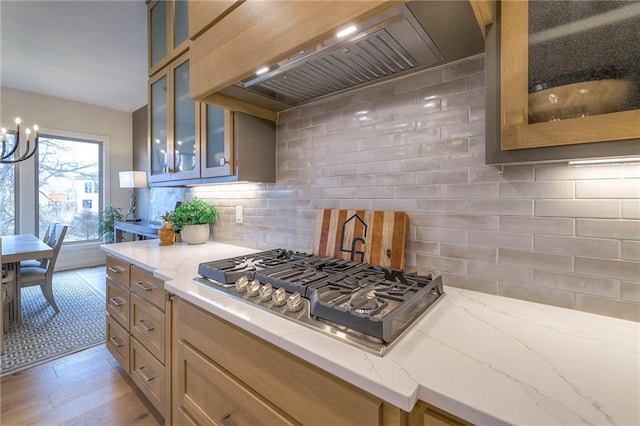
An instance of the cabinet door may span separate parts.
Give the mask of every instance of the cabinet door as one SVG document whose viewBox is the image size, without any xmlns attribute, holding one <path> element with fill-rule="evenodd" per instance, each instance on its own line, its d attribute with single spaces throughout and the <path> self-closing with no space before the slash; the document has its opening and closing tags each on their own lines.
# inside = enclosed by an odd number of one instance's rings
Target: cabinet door
<svg viewBox="0 0 640 426">
<path fill-rule="evenodd" d="M 204 136 L 202 140 L 201 169 L 201 177 L 208 177 L 229 176 L 233 174 L 234 168 L 233 137 L 233 112 L 216 106 L 210 105 L 202 104 L 201 119 L 201 134 Z"/>
<path fill-rule="evenodd" d="M 272 425 L 289 425 L 298 424 L 285 414 L 228 374 L 222 369 L 194 349 L 188 342 L 180 341 L 175 344 L 174 379 L 174 390 L 173 413 L 176 419 L 182 419 L 181 423 L 205 424 Z"/>
<path fill-rule="evenodd" d="M 617 2 L 601 1 L 579 2 L 543 1 L 502 1 L 500 5 L 501 37 L 501 142 L 503 150 L 575 144 L 640 138 L 640 55 L 637 47 L 640 43 L 640 5 L 636 2 Z"/>
<path fill-rule="evenodd" d="M 189 2 L 186 0 L 157 0 L 149 2 L 148 13 L 149 75 L 152 75 L 159 71 L 172 60 L 189 48 Z"/>
<path fill-rule="evenodd" d="M 189 98 L 189 60 L 188 52 L 172 62 L 150 79 L 148 116 L 149 124 L 149 182 L 156 182 L 199 177 L 199 130 L 196 124 L 196 110 L 200 107 Z"/>
</svg>

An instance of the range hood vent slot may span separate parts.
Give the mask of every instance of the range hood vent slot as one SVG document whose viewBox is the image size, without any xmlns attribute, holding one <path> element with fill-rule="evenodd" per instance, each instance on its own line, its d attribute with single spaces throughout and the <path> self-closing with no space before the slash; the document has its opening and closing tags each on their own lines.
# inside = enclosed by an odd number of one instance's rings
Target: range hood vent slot
<svg viewBox="0 0 640 426">
<path fill-rule="evenodd" d="M 402 6 L 369 22 L 365 30 L 345 41 L 340 41 L 335 38 L 303 50 L 296 55 L 270 67 L 271 71 L 263 76 L 252 77 L 236 85 L 293 106 L 328 95 L 366 85 L 409 72 L 421 67 L 436 65 L 444 61 L 444 57 L 406 6 Z"/>
</svg>

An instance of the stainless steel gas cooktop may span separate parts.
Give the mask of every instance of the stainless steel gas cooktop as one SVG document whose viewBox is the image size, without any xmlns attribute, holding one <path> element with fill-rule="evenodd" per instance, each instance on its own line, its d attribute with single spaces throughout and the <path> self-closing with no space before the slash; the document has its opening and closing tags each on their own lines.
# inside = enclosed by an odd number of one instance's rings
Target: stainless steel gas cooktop
<svg viewBox="0 0 640 426">
<path fill-rule="evenodd" d="M 345 342 L 381 356 L 406 330 L 444 295 L 441 276 L 421 275 L 338 259 L 278 249 L 243 256 L 208 262 L 200 264 L 197 277 L 194 281 L 238 298 L 289 319 L 300 323 Z"/>
</svg>

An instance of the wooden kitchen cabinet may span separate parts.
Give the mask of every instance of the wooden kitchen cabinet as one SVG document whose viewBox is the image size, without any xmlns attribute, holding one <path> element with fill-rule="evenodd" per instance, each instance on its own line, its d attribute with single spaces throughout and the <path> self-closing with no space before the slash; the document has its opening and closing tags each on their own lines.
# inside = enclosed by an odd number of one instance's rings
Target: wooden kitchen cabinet
<svg viewBox="0 0 640 426">
<path fill-rule="evenodd" d="M 148 32 L 149 72 L 150 76 L 154 74 L 160 70 L 172 60 L 188 49 L 190 41 L 189 38 L 189 26 L 190 2 L 186 0 L 155 0 L 148 3 Z"/>
<path fill-rule="evenodd" d="M 172 376 L 173 380 L 172 411 L 175 419 L 188 418 L 194 423 L 208 423 L 205 419 L 213 419 L 216 423 L 223 419 L 235 424 L 237 419 L 258 419 L 257 423 L 273 423 L 316 425 L 339 424 L 380 425 L 386 407 L 381 401 L 266 342 L 224 321 L 177 297 L 172 297 L 173 318 L 172 323 L 173 331 Z M 210 392 L 225 399 L 213 402 Z"/>
<path fill-rule="evenodd" d="M 289 56 L 302 47 L 319 42 L 331 35 L 342 26 L 353 22 L 357 23 L 405 2 L 402 1 L 319 1 L 299 2 L 295 1 L 277 2 L 250 1 L 240 4 L 194 39 L 190 48 L 192 52 L 191 85 L 191 97 L 202 102 L 206 97 L 251 75 L 260 67 L 270 65 Z M 195 34 L 204 25 L 200 24 L 194 30 Z"/>
<path fill-rule="evenodd" d="M 511 0 L 498 3 L 500 22 L 500 93 L 498 118 L 500 123 L 501 150 L 510 150 L 627 140 L 640 138 L 640 54 L 637 47 L 640 43 L 640 5 L 632 2 L 626 4 L 602 1 L 588 2 L 532 2 Z M 598 89 L 591 84 L 602 84 L 603 79 L 630 82 L 615 95 L 612 88 L 606 87 L 591 102 L 580 100 L 595 94 Z M 565 106 L 562 113 L 540 116 L 535 108 L 552 108 L 558 112 L 558 106 L 572 99 L 575 106 L 571 111 Z M 597 112 L 593 105 L 602 105 L 607 97 L 628 100 L 611 103 L 620 104 Z M 560 87 L 578 83 L 572 94 L 565 94 Z M 542 98 L 541 104 L 531 102 L 537 91 Z"/>
<path fill-rule="evenodd" d="M 172 417 L 179 424 L 294 424 L 315 425 L 342 424 L 424 426 L 451 425 L 469 425 L 463 421 L 422 401 L 418 402 L 410 414 L 380 400 L 261 339 L 201 309 L 178 297 L 172 296 Z"/>
<path fill-rule="evenodd" d="M 198 123 L 198 113 L 200 106 L 189 98 L 189 51 L 173 61 L 149 80 L 148 101 L 148 114 L 149 138 L 148 142 L 149 160 L 149 182 L 159 182 L 169 180 L 195 178 L 199 177 L 199 163 L 200 135 Z"/>
<path fill-rule="evenodd" d="M 167 420 L 170 413 L 165 409 L 169 383 L 165 366 L 168 358 L 166 340 L 171 334 L 168 329 L 166 312 L 170 304 L 166 303 L 164 282 L 145 270 L 113 256 L 107 255 L 106 270 L 107 291 L 106 306 L 107 347 L 122 367 L 154 406 Z"/>
<path fill-rule="evenodd" d="M 189 38 L 193 40 L 197 37 L 204 31 L 226 16 L 233 10 L 241 5 L 246 0 L 218 0 L 214 1 L 194 1 L 189 4 Z"/>
</svg>

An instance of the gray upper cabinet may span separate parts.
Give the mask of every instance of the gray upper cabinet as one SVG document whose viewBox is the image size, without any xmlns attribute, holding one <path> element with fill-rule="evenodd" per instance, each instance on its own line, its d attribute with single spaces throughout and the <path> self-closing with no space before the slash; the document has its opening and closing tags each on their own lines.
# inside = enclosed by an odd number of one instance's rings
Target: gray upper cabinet
<svg viewBox="0 0 640 426">
<path fill-rule="evenodd" d="M 640 49 L 640 3 L 636 1 L 599 1 L 577 2 L 532 0 L 528 1 L 509 0 L 497 2 L 497 20 L 487 34 L 486 64 L 487 78 L 487 164 L 562 160 L 566 159 L 634 155 L 640 154 Z"/>
</svg>

